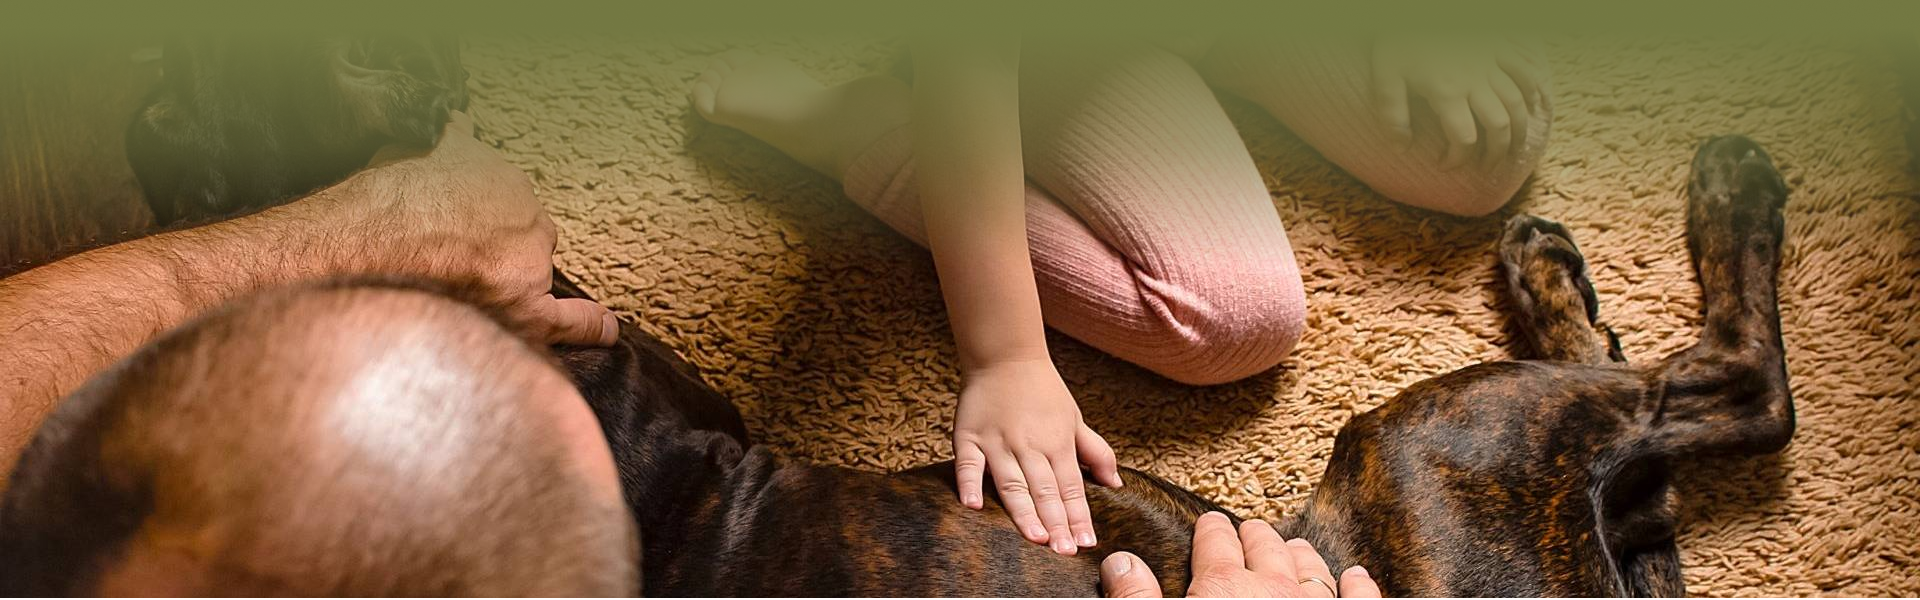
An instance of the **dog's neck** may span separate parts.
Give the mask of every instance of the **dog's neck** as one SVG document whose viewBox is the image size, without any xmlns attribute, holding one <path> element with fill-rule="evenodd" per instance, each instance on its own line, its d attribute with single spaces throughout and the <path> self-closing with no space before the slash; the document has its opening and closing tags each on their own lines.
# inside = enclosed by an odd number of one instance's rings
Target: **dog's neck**
<svg viewBox="0 0 1920 600">
<path fill-rule="evenodd" d="M 740 462 L 744 448 L 737 413 L 695 377 L 684 372 L 664 347 L 626 335 L 615 348 L 563 350 L 559 355 L 598 420 L 616 466 L 627 505 L 639 531 L 642 544 L 642 573 L 649 578 L 674 563 L 674 550 L 687 547 L 690 536 L 696 535 L 701 512 L 719 495 L 733 466 Z"/>
<path fill-rule="evenodd" d="M 655 420 L 624 442 L 613 442 L 612 447 L 629 508 L 641 533 L 644 572 L 648 566 L 661 566 L 662 550 L 685 547 L 698 512 L 711 504 L 710 500 L 718 496 L 732 464 L 738 462 L 742 451 L 737 441 L 716 432 L 692 430 L 669 420 Z"/>
</svg>

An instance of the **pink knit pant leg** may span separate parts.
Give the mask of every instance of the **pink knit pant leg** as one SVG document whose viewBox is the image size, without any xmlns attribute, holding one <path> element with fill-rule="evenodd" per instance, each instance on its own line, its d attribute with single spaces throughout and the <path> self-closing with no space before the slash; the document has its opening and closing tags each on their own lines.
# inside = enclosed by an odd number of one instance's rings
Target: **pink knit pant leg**
<svg viewBox="0 0 1920 600">
<path fill-rule="evenodd" d="M 1077 51 L 1030 48 L 1022 57 L 1022 121 L 1027 187 L 1028 233 L 1044 316 L 1049 325 L 1104 351 L 1179 381 L 1201 385 L 1232 381 L 1272 368 L 1288 354 L 1304 328 L 1305 297 L 1287 235 L 1245 147 L 1209 90 L 1187 64 L 1165 52 L 1142 45 Z M 913 169 L 909 126 L 880 140 L 847 170 L 844 187 L 855 201 L 899 231 L 924 245 L 925 239 Z"/>
<path fill-rule="evenodd" d="M 1439 158 L 1446 143 L 1438 124 L 1422 103 L 1413 103 L 1414 148 L 1403 152 L 1374 112 L 1370 49 L 1361 43 L 1292 40 L 1277 36 L 1240 35 L 1218 41 L 1196 65 L 1208 83 L 1260 105 L 1331 161 L 1385 197 L 1409 205 L 1457 215 L 1478 216 L 1498 210 L 1514 196 L 1543 156 L 1551 124 L 1551 98 L 1545 97 L 1527 125 L 1526 143 L 1512 147 L 1506 160 L 1495 163 L 1474 162 L 1453 170 L 1443 169 Z"/>
</svg>

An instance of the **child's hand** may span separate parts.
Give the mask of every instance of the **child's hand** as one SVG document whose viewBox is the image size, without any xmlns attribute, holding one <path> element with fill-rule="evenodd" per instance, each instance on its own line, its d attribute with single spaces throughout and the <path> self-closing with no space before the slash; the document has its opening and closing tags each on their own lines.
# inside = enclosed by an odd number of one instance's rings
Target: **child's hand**
<svg viewBox="0 0 1920 600">
<path fill-rule="evenodd" d="M 968 371 L 956 414 L 955 447 L 957 481 L 962 504 L 977 509 L 983 506 L 982 485 L 984 473 L 992 473 L 1001 501 L 1021 533 L 1032 542 L 1046 544 L 1059 554 L 1074 555 L 1078 548 L 1095 546 L 1096 540 L 1079 464 L 1086 464 L 1099 482 L 1110 487 L 1120 487 L 1114 452 L 1102 438 L 1083 423 L 1078 407 L 1052 364 L 1045 359 L 997 363 Z"/>
<path fill-rule="evenodd" d="M 1483 159 L 1492 164 L 1508 157 L 1510 148 L 1524 146 L 1532 113 L 1540 109 L 1548 93 L 1548 77 L 1544 58 L 1538 50 L 1499 38 L 1480 41 L 1427 39 L 1389 39 L 1376 44 L 1373 55 L 1373 82 L 1376 110 L 1385 125 L 1404 144 L 1412 144 L 1410 97 L 1422 98 L 1434 114 L 1448 145 L 1440 161 L 1449 169 L 1468 163 L 1475 145 L 1481 146 Z"/>
</svg>

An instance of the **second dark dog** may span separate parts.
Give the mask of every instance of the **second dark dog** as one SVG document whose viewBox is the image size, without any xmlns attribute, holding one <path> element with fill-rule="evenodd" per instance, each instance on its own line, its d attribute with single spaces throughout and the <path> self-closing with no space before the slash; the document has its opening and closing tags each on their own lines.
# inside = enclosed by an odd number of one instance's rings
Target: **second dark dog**
<svg viewBox="0 0 1920 600">
<path fill-rule="evenodd" d="M 136 113 L 127 133 L 128 156 L 160 227 L 265 208 L 327 185 L 366 165 L 378 148 L 392 143 L 433 146 L 452 110 L 465 110 L 468 98 L 456 40 L 450 37 L 389 35 L 349 37 L 188 37 L 170 41 L 163 48 L 161 81 Z"/>
</svg>

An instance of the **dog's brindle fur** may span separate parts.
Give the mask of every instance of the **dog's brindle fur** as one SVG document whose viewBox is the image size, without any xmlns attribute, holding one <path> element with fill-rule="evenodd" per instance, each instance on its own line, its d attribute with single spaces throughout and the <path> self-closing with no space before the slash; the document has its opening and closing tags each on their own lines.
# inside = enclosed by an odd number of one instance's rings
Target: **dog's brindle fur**
<svg viewBox="0 0 1920 600">
<path fill-rule="evenodd" d="M 1508 222 L 1499 250 L 1526 360 L 1479 364 L 1415 384 L 1376 409 L 1356 417 L 1339 432 L 1323 478 L 1298 515 L 1277 524 L 1283 535 L 1309 539 L 1335 569 L 1364 564 L 1390 595 L 1678 595 L 1684 593 L 1677 555 L 1671 464 L 1706 456 L 1770 453 L 1784 448 L 1795 428 L 1775 299 L 1786 188 L 1765 153 L 1748 139 L 1725 136 L 1705 143 L 1694 160 L 1687 215 L 1688 244 L 1705 297 L 1705 330 L 1695 346 L 1651 363 L 1629 364 L 1608 332 L 1596 331 L 1596 299 L 1578 250 L 1564 227 L 1524 215 Z M 968 511 L 956 501 L 948 462 L 891 474 L 794 463 L 749 444 L 737 411 L 667 347 L 627 323 L 616 347 L 555 349 L 601 421 L 643 540 L 643 590 L 654 595 L 1097 595 L 1097 564 L 1110 551 L 1131 550 L 1152 566 L 1170 595 L 1187 585 L 1192 522 L 1218 505 L 1151 475 L 1123 468 L 1124 488 L 1092 488 L 1090 502 L 1103 544 L 1077 556 L 1061 556 L 1021 538 L 998 507 Z M 193 163 L 241 152 L 233 131 L 267 131 L 278 137 L 309 125 L 284 111 L 221 113 L 228 99 L 199 95 L 182 111 L 204 121 L 244 122 L 245 127 L 193 123 L 192 128 L 229 134 L 185 138 L 188 152 L 172 158 L 135 155 L 146 181 L 171 181 L 155 198 L 171 198 L 180 219 L 212 218 L 230 207 L 274 203 L 358 167 L 364 144 L 323 179 L 272 161 Z M 392 109 L 373 122 L 428 122 L 444 114 L 444 103 L 366 103 Z M 302 182 L 246 192 L 220 181 Z M 587 296 L 556 272 L 556 295 Z"/>
</svg>

